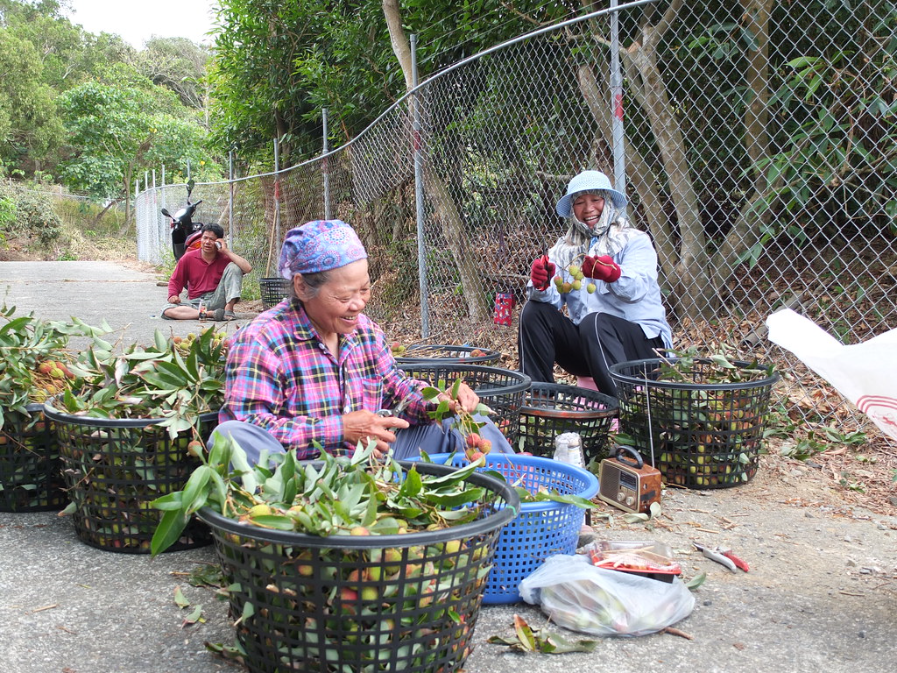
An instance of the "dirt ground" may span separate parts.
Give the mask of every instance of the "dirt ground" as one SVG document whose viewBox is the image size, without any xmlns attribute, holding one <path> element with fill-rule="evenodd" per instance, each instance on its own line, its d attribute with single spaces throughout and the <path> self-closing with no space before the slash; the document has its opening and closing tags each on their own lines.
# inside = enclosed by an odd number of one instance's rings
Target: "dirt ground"
<svg viewBox="0 0 897 673">
<path fill-rule="evenodd" d="M 761 473 L 768 478 L 763 496 L 796 505 L 813 504 L 834 507 L 862 507 L 881 515 L 897 516 L 897 446 L 827 384 L 807 372 L 803 372 L 805 393 L 799 390 L 790 377 L 784 375 L 773 390 L 772 413 L 767 431 L 774 433 L 765 442 L 766 455 L 761 456 Z M 445 334 L 433 334 L 428 341 L 435 344 L 468 344 L 500 351 L 502 355 L 501 367 L 517 369 L 516 324 L 510 327 L 486 327 L 463 326 Z M 825 425 L 802 421 L 799 408 L 811 413 L 813 409 L 829 412 L 840 421 L 839 427 L 830 436 Z M 389 336 L 406 345 L 417 343 L 417 325 L 383 324 Z M 853 432 L 866 433 L 857 443 L 838 442 Z M 808 443 L 810 456 L 803 460 L 790 457 Z M 556 374 L 559 382 L 570 380 L 559 370 Z M 459 340 L 457 334 L 464 334 L 466 338 Z"/>
</svg>

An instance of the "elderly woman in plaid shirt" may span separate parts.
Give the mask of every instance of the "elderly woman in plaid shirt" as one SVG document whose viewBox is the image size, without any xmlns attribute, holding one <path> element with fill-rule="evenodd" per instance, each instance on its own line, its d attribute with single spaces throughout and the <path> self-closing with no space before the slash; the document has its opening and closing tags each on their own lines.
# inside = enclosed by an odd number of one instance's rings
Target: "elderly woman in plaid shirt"
<svg viewBox="0 0 897 673">
<path fill-rule="evenodd" d="M 313 441 L 332 454 L 351 452 L 360 441 L 376 440 L 378 456 L 391 449 L 396 459 L 419 455 L 421 447 L 429 453 L 463 450 L 463 438 L 445 422 L 444 427 L 433 422 L 426 413 L 436 407 L 419 393 L 421 383 L 407 377 L 398 369 L 382 330 L 362 312 L 370 298 L 371 288 L 366 251 L 353 229 L 341 220 L 311 221 L 286 234 L 278 267 L 282 276 L 291 282 L 292 296 L 258 317 L 235 334 L 231 341 L 226 368 L 226 392 L 217 432 L 229 433 L 247 453 L 252 464 L 264 448 L 269 453 L 295 449 L 297 459 L 310 459 L 319 455 Z M 491 441 L 495 452 L 513 452 L 507 441 L 493 423 L 487 421 L 480 434 Z M 464 383 L 451 404 L 470 412 L 478 405 L 479 397 Z M 398 416 L 378 416 L 377 410 L 394 408 L 404 402 L 404 410 Z"/>
</svg>

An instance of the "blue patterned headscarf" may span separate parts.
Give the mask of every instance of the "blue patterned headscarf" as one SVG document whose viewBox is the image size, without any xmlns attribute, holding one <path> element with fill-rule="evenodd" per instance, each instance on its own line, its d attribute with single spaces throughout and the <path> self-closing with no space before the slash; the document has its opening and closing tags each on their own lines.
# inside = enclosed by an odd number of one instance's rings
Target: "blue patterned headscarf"
<svg viewBox="0 0 897 673">
<path fill-rule="evenodd" d="M 283 243 L 278 268 L 281 276 L 290 281 L 295 274 L 310 274 L 339 268 L 362 259 L 366 259 L 368 255 L 361 241 L 352 227 L 341 220 L 318 220 L 309 222 L 288 232 Z"/>
</svg>

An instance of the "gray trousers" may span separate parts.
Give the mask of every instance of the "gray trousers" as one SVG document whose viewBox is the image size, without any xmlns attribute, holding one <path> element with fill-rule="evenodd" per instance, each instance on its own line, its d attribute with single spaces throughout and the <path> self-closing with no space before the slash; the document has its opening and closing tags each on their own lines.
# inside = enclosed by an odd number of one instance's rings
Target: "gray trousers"
<svg viewBox="0 0 897 673">
<path fill-rule="evenodd" d="M 215 290 L 204 294 L 196 298 L 183 301 L 179 304 L 167 303 L 161 310 L 161 317 L 168 319 L 164 314 L 167 309 L 182 306 L 191 306 L 198 310 L 200 303 L 209 311 L 213 311 L 219 308 L 224 308 L 229 301 L 241 298 L 243 274 L 242 270 L 234 263 L 230 262 L 225 268 L 221 279 Z"/>
<path fill-rule="evenodd" d="M 391 445 L 394 459 L 405 459 L 419 456 L 422 449 L 431 455 L 438 453 L 450 453 L 464 450 L 464 441 L 460 433 L 450 427 L 451 419 L 446 419 L 441 426 L 437 424 L 418 425 L 396 431 L 396 441 Z M 261 427 L 242 421 L 226 421 L 215 428 L 209 439 L 209 446 L 216 432 L 231 436 L 246 453 L 250 465 L 256 464 L 262 451 L 267 450 L 269 454 L 284 452 L 284 448 L 277 439 Z M 493 422 L 482 416 L 475 415 L 477 422 L 487 422 L 480 430 L 480 436 L 492 442 L 492 451 L 499 453 L 514 453 L 513 449 Z"/>
</svg>

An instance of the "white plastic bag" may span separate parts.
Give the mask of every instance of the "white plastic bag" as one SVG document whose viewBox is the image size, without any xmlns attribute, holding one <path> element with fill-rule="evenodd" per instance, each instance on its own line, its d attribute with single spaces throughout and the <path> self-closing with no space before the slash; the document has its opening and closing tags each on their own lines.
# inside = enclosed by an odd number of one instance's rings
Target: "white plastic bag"
<svg viewBox="0 0 897 673">
<path fill-rule="evenodd" d="M 689 589 L 677 578 L 670 583 L 618 571 L 594 567 L 585 555 L 555 555 L 547 559 L 544 564 L 520 583 L 520 594 L 527 603 L 541 606 L 542 611 L 554 622 L 565 628 L 596 636 L 636 636 L 654 633 L 672 625 L 691 614 L 695 601 Z"/>
<path fill-rule="evenodd" d="M 837 389 L 840 393 L 868 416 L 885 433 L 897 441 L 897 328 L 859 344 L 845 346 L 813 322 L 788 308 L 770 315 L 766 320 L 770 341 L 790 351 L 807 366 Z"/>
</svg>

